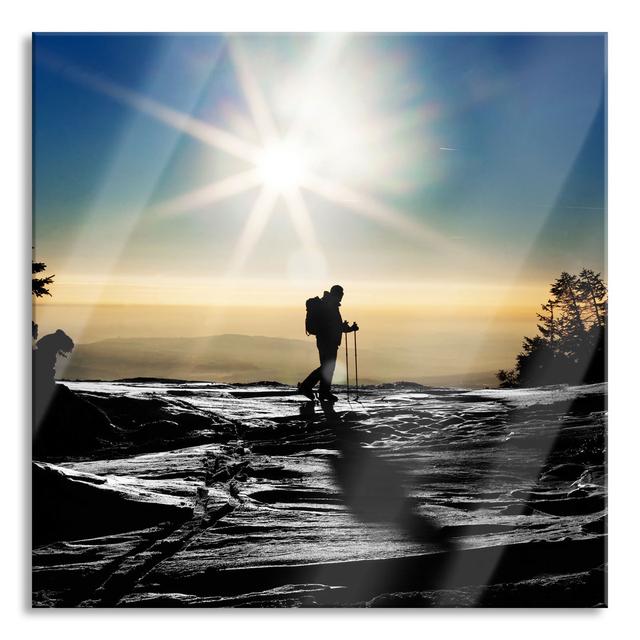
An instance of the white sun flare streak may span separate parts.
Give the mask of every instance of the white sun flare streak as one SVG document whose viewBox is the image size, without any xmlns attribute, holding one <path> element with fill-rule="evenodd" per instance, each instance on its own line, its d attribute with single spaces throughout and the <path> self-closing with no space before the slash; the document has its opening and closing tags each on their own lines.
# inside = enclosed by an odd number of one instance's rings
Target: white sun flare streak
<svg viewBox="0 0 640 640">
<path fill-rule="evenodd" d="M 305 176 L 302 186 L 332 202 L 345 207 L 357 214 L 375 221 L 384 226 L 392 228 L 407 235 L 432 244 L 437 243 L 441 248 L 449 244 L 448 239 L 424 224 L 413 220 L 400 211 L 373 198 L 343 185 L 318 176 L 308 172 Z"/>
<path fill-rule="evenodd" d="M 230 277 L 235 276 L 240 272 L 251 252 L 263 231 L 271 215 L 277 196 L 276 192 L 268 188 L 264 187 L 257 198 L 245 224 L 240 237 L 235 247 L 231 258 L 227 275 Z"/>
<path fill-rule="evenodd" d="M 303 89 L 300 94 L 301 99 L 297 105 L 293 121 L 287 133 L 286 140 L 297 144 L 304 136 L 305 130 L 313 120 L 313 113 L 317 103 L 318 97 L 322 95 L 322 87 L 326 81 L 327 71 L 339 62 L 339 57 L 347 41 L 347 34 L 341 33 L 334 34 L 324 34 L 318 40 L 316 46 L 309 57 L 305 68 Z"/>
<path fill-rule="evenodd" d="M 229 49 L 234 66 L 235 72 L 262 143 L 266 145 L 279 138 L 276 126 L 267 103 L 247 60 L 240 40 L 237 38 L 230 40 Z"/>
<path fill-rule="evenodd" d="M 260 185 L 261 179 L 259 172 L 255 168 L 251 170 L 233 175 L 201 188 L 160 203 L 149 210 L 152 214 L 168 217 L 194 211 L 228 198 L 245 192 Z"/>
<path fill-rule="evenodd" d="M 322 253 L 316 239 L 315 233 L 310 214 L 299 190 L 295 188 L 284 191 L 283 196 L 286 203 L 292 223 L 302 243 L 305 250 L 310 253 L 316 252 Z"/>
<path fill-rule="evenodd" d="M 131 107 L 169 126 L 213 147 L 250 162 L 255 162 L 257 152 L 256 147 L 231 133 L 177 110 L 171 108 L 155 100 L 137 92 L 122 86 L 112 81 L 88 72 L 74 65 L 69 65 L 51 56 L 42 59 L 43 62 L 69 79 L 75 82 L 111 98 L 116 101 Z"/>
</svg>

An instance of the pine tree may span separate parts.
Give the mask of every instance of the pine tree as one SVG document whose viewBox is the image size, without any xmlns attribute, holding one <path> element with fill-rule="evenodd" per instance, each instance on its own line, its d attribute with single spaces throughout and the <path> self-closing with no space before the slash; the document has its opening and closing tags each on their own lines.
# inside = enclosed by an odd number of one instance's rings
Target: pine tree
<svg viewBox="0 0 640 640">
<path fill-rule="evenodd" d="M 555 300 L 550 298 L 546 304 L 541 305 L 542 310 L 545 314 L 538 313 L 537 316 L 541 324 L 537 325 L 538 329 L 543 337 L 548 340 L 550 348 L 554 351 L 555 345 L 555 341 L 557 329 L 556 324 L 556 319 L 554 316 L 554 309 L 556 302 Z"/>
<path fill-rule="evenodd" d="M 580 331 L 584 331 L 584 326 L 580 306 L 580 289 L 578 277 L 567 272 L 562 272 L 559 278 L 553 284 L 550 291 L 555 297 L 557 307 L 560 307 L 566 316 L 570 316 L 570 321 L 564 323 L 566 327 L 571 326 L 576 328 Z"/>
<path fill-rule="evenodd" d="M 53 283 L 54 275 L 41 277 L 32 277 L 32 295 L 38 298 L 46 295 L 51 296 L 48 286 Z M 46 269 L 46 264 L 39 262 L 35 262 L 32 258 L 32 275 L 43 273 Z M 38 337 L 38 326 L 32 319 L 32 339 L 35 343 Z"/>
<path fill-rule="evenodd" d="M 502 386 L 527 386 L 543 384 L 598 382 L 605 379 L 606 352 L 607 289 L 600 275 L 589 269 L 583 269 L 578 276 L 564 271 L 550 287 L 551 296 L 546 303 L 541 305 L 541 312 L 537 314 L 539 335 L 524 338 L 521 351 L 512 370 L 501 370 L 496 374 Z"/>
<path fill-rule="evenodd" d="M 589 269 L 584 269 L 579 273 L 578 289 L 580 297 L 588 308 L 593 323 L 600 327 L 604 326 L 606 317 L 607 295 L 607 289 L 600 275 Z"/>
<path fill-rule="evenodd" d="M 56 276 L 49 276 L 32 278 L 32 295 L 39 297 L 46 295 L 51 295 L 47 287 L 53 283 L 53 278 Z M 46 264 L 39 262 L 32 262 L 32 275 L 44 272 L 46 268 Z"/>
</svg>

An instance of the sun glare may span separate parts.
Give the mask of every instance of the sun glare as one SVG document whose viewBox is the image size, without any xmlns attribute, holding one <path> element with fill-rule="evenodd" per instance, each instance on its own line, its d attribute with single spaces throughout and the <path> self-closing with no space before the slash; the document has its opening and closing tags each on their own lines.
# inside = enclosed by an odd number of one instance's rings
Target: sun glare
<svg viewBox="0 0 640 640">
<path fill-rule="evenodd" d="M 297 149 L 284 143 L 276 143 L 264 148 L 257 161 L 257 167 L 260 178 L 264 185 L 278 192 L 289 190 L 299 186 L 304 173 L 304 161 L 302 153 Z"/>
<path fill-rule="evenodd" d="M 158 215 L 173 216 L 194 211 L 224 211 L 218 204 L 230 197 L 261 187 L 234 250 L 229 273 L 239 273 L 267 225 L 278 203 L 287 210 L 299 241 L 294 254 L 305 257 L 312 272 L 325 260 L 315 232 L 313 217 L 305 202 L 304 193 L 311 192 L 351 213 L 442 248 L 449 248 L 449 242 L 423 221 L 419 221 L 361 189 L 365 185 L 395 184 L 392 179 L 400 157 L 414 157 L 410 147 L 404 143 L 399 153 L 398 142 L 390 137 L 403 129 L 405 120 L 412 124 L 417 116 L 412 112 L 399 118 L 385 117 L 363 107 L 376 98 L 375 87 L 356 92 L 333 72 L 333 61 L 343 46 L 339 42 L 322 40 L 299 87 L 295 76 L 282 92 L 286 99 L 271 96 L 271 103 L 257 81 L 251 62 L 239 39 L 229 40 L 231 55 L 238 84 L 245 101 L 257 140 L 250 142 L 240 135 L 166 106 L 149 97 L 93 76 L 81 70 L 65 67 L 65 72 L 74 80 L 89 86 L 249 165 L 246 169 L 158 204 L 151 209 Z M 275 119 L 274 108 L 280 109 L 280 120 Z M 381 141 L 385 142 L 383 154 L 379 152 Z"/>
</svg>

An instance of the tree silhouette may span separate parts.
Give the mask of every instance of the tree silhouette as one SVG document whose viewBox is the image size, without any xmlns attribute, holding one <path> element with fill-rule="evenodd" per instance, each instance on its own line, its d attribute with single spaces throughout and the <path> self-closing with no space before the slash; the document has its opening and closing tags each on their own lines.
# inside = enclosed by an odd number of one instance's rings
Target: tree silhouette
<svg viewBox="0 0 640 640">
<path fill-rule="evenodd" d="M 38 277 L 32 277 L 32 295 L 38 298 L 46 295 L 51 296 L 48 286 L 53 283 L 54 274 L 50 276 Z M 36 262 L 32 260 L 32 275 L 43 273 L 46 269 L 46 264 L 41 262 Z M 38 326 L 32 319 L 32 338 L 35 342 L 38 336 Z"/>
<path fill-rule="evenodd" d="M 39 297 L 46 295 L 51 295 L 47 287 L 53 283 L 53 278 L 56 276 L 37 277 L 32 277 L 32 295 Z M 44 272 L 46 269 L 46 263 L 32 261 L 32 275 Z"/>
<path fill-rule="evenodd" d="M 546 303 L 541 305 L 541 313 L 537 313 L 539 335 L 524 338 L 521 353 L 517 355 L 515 369 L 499 371 L 496 375 L 502 387 L 568 383 L 574 384 L 605 381 L 605 353 L 607 310 L 607 288 L 600 274 L 584 268 L 577 276 L 564 271 L 550 287 L 551 296 Z"/>
<path fill-rule="evenodd" d="M 607 290 L 599 273 L 597 274 L 591 270 L 583 269 L 580 274 L 578 284 L 578 291 L 581 299 L 587 308 L 586 314 L 591 323 L 595 323 L 599 326 L 604 326 L 607 310 Z"/>
<path fill-rule="evenodd" d="M 556 305 L 562 309 L 563 314 L 563 318 L 568 327 L 572 327 L 573 330 L 580 331 L 584 329 L 581 312 L 579 304 L 579 277 L 563 271 L 560 276 L 551 286 L 550 290 L 555 299 Z"/>
<path fill-rule="evenodd" d="M 537 316 L 540 322 L 537 326 L 542 336 L 547 339 L 552 347 L 554 343 L 557 331 L 556 326 L 557 316 L 554 316 L 554 311 L 555 299 L 550 298 L 546 304 L 541 305 L 544 314 L 538 313 Z"/>
</svg>

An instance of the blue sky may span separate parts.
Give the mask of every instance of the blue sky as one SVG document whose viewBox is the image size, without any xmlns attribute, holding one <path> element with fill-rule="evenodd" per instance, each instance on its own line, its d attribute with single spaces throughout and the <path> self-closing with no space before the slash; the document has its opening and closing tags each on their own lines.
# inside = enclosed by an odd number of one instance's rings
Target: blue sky
<svg viewBox="0 0 640 640">
<path fill-rule="evenodd" d="M 171 280 L 218 277 L 229 262 L 261 187 L 170 218 L 154 215 L 153 207 L 247 169 L 246 162 L 205 144 L 99 89 L 88 77 L 131 92 L 257 143 L 258 138 L 228 43 L 238 40 L 279 130 L 284 132 L 294 119 L 304 83 L 317 79 L 329 87 L 308 125 L 307 138 L 316 146 L 333 144 L 318 172 L 328 172 L 334 181 L 432 231 L 445 241 L 425 243 L 423 238 L 351 213 L 350 208 L 310 190 L 300 189 L 322 254 L 321 277 L 410 283 L 445 279 L 502 282 L 506 271 L 512 280 L 549 282 L 560 271 L 588 266 L 604 270 L 605 196 L 605 83 L 606 40 L 605 35 L 469 35 L 423 34 L 355 35 L 342 38 L 324 67 L 311 64 L 328 35 L 86 35 L 44 34 L 34 36 L 34 232 L 37 255 L 55 267 L 59 285 L 89 274 L 93 284 L 118 276 L 120 282 L 148 277 Z M 281 198 L 236 277 L 285 282 L 300 243 Z M 349 168 L 335 167 L 351 153 Z M 340 128 L 330 129 L 336 117 Z"/>
</svg>

